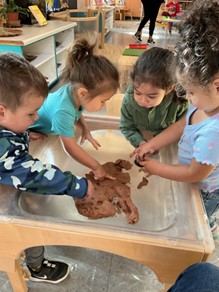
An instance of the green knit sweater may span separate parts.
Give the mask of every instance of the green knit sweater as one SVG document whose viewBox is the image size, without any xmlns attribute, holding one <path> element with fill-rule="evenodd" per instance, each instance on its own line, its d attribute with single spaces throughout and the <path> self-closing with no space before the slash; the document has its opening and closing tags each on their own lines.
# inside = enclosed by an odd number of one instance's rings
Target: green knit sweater
<svg viewBox="0 0 219 292">
<path fill-rule="evenodd" d="M 134 99 L 134 89 L 133 85 L 130 85 L 127 90 L 124 97 L 121 110 L 120 129 L 126 138 L 135 148 L 138 147 L 140 142 L 145 140 L 141 132 L 146 130 L 151 132 L 155 135 L 159 134 L 163 130 L 181 118 L 186 112 L 189 105 L 188 101 L 182 102 L 177 102 L 173 100 L 174 91 L 165 96 L 161 104 L 153 108 L 145 108 L 138 105 Z"/>
</svg>

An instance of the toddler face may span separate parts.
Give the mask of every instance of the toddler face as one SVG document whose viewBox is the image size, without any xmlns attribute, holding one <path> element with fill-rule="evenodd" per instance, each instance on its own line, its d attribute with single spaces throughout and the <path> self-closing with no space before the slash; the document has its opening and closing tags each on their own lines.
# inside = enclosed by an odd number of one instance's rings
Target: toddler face
<svg viewBox="0 0 219 292">
<path fill-rule="evenodd" d="M 44 99 L 41 97 L 28 96 L 25 100 L 22 105 L 18 107 L 15 111 L 11 111 L 11 109 L 7 108 L 5 108 L 5 118 L 2 125 L 3 127 L 16 133 L 22 133 L 26 131 L 28 127 L 34 123 L 38 118 L 38 116 L 37 112 L 43 103 Z"/>
<path fill-rule="evenodd" d="M 104 93 L 100 95 L 98 95 L 91 99 L 87 99 L 83 102 L 82 107 L 89 112 L 96 112 L 102 109 L 106 102 L 107 101 L 117 92 L 115 90 L 111 90 L 109 91 Z"/>
<path fill-rule="evenodd" d="M 183 87 L 186 91 L 186 98 L 191 101 L 192 104 L 199 109 L 205 111 L 206 113 L 210 113 L 215 110 L 219 107 L 219 92 L 216 85 L 215 86 L 213 81 L 207 85 L 208 86 L 203 87 L 196 84 L 187 84 Z M 219 80 L 218 78 L 218 82 L 219 84 Z"/>
<path fill-rule="evenodd" d="M 134 98 L 136 102 L 137 102 L 139 106 L 147 108 L 150 108 L 158 106 L 162 101 L 164 97 L 166 94 L 166 90 L 156 87 L 149 83 L 142 83 L 139 85 L 138 85 L 134 83 Z"/>
</svg>

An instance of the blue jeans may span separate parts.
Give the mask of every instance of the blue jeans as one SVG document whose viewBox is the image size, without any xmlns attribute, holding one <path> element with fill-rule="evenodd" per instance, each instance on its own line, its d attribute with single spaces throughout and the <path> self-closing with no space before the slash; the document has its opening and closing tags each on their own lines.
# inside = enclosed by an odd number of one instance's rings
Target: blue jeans
<svg viewBox="0 0 219 292">
<path fill-rule="evenodd" d="M 201 262 L 203 263 L 198 263 L 193 265 L 189 267 L 180 274 L 177 279 L 175 283 L 168 291 L 169 292 L 214 292 L 219 291 L 219 268 L 215 266 L 212 264 L 205 262 Z"/>
<path fill-rule="evenodd" d="M 32 247 L 25 250 L 26 256 L 26 264 L 33 269 L 36 270 L 40 267 L 41 267 L 42 263 L 44 259 L 44 246 L 35 246 L 37 247 Z"/>
<path fill-rule="evenodd" d="M 201 189 L 201 194 L 205 207 L 209 222 L 210 226 L 212 226 L 215 220 L 215 214 L 217 211 L 219 207 L 219 189 L 218 189 L 213 192 L 209 193 L 210 192 L 203 192 Z"/>
</svg>

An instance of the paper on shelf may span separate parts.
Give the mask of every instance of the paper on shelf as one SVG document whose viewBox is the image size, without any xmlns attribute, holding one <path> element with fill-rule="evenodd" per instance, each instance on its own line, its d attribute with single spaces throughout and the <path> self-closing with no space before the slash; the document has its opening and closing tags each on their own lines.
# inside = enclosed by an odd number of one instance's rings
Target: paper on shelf
<svg viewBox="0 0 219 292">
<path fill-rule="evenodd" d="M 37 5 L 30 5 L 32 6 L 28 6 L 28 7 L 33 15 L 36 19 L 39 25 L 42 26 L 46 25 L 47 24 L 47 20 L 46 19 L 42 13 Z"/>
</svg>

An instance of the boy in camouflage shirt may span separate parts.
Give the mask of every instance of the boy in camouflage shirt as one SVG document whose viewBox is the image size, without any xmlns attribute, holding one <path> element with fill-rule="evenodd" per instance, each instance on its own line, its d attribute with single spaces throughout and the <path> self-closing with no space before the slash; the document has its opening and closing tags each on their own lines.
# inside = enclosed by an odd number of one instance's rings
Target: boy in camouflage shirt
<svg viewBox="0 0 219 292">
<path fill-rule="evenodd" d="M 8 186 L 12 186 L 23 191 L 27 191 L 44 194 L 67 195 L 80 199 L 93 193 L 93 186 L 86 178 L 75 176 L 70 171 L 63 172 L 54 165 L 44 164 L 37 159 L 32 157 L 28 152 L 29 148 L 29 139 L 27 129 L 38 118 L 37 111 L 41 106 L 48 93 L 48 87 L 44 76 L 32 65 L 22 57 L 13 53 L 0 54 L 0 183 Z M 26 250 L 26 262 L 31 274 L 31 280 L 41 282 L 59 283 L 66 278 L 70 270 L 69 265 L 61 262 L 44 260 L 44 247 L 34 247 Z"/>
</svg>

